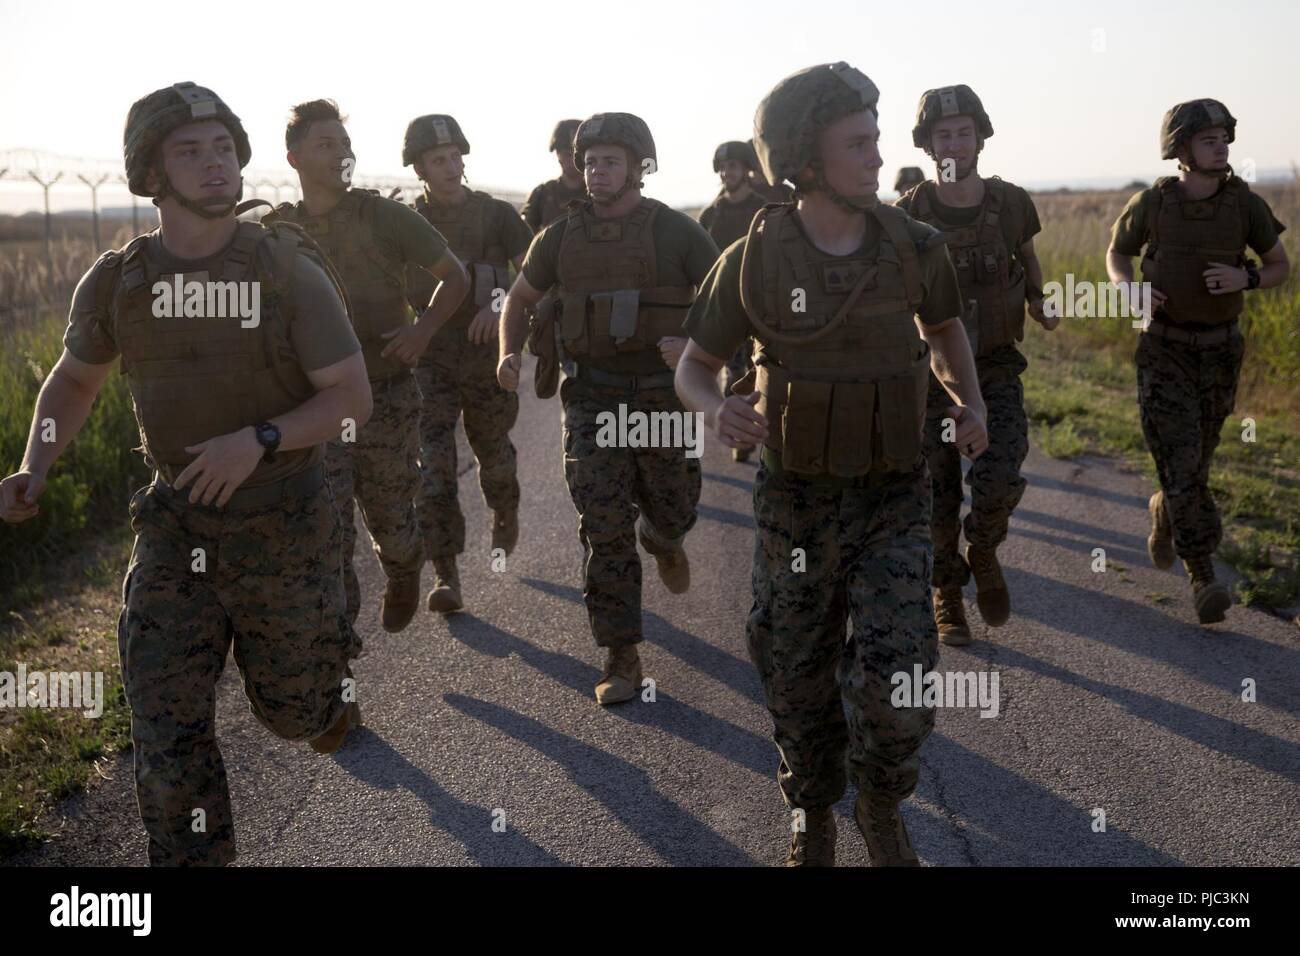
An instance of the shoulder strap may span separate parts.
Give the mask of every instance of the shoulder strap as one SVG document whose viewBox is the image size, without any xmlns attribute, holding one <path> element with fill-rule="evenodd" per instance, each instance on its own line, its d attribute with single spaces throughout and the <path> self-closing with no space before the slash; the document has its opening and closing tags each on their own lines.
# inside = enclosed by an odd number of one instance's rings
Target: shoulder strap
<svg viewBox="0 0 1300 956">
<path fill-rule="evenodd" d="M 1247 244 L 1250 233 L 1251 207 L 1250 197 L 1252 193 L 1247 183 L 1234 175 L 1229 179 L 1225 188 L 1233 190 L 1233 201 L 1237 204 L 1241 224 L 1243 245 Z"/>
<path fill-rule="evenodd" d="M 150 233 L 133 238 L 121 251 L 121 282 L 127 293 L 133 293 L 151 285 L 151 275 L 145 252 Z"/>
<path fill-rule="evenodd" d="M 123 257 L 120 251 L 111 251 L 103 254 L 97 264 L 94 292 L 94 303 L 97 317 L 106 317 L 111 314 L 114 300 L 120 279 Z"/>
<path fill-rule="evenodd" d="M 253 222 L 240 222 L 237 227 L 234 242 L 225 257 L 221 277 L 225 281 L 234 281 L 244 276 L 253 260 L 257 247 L 267 235 L 267 228 Z"/>
<path fill-rule="evenodd" d="M 919 307 L 923 299 L 920 264 L 916 245 L 908 233 L 904 218 L 907 214 L 895 207 L 876 204 L 871 211 L 899 256 L 900 263 L 907 300 L 910 308 L 914 310 Z"/>
<path fill-rule="evenodd" d="M 1148 246 L 1147 255 L 1151 255 L 1159 239 L 1157 225 L 1165 199 L 1166 188 L 1172 188 L 1172 184 L 1177 181 L 1176 177 L 1160 177 L 1155 182 L 1152 187 L 1144 191 L 1143 198 L 1144 237 Z M 1172 201 L 1177 202 L 1176 192 Z"/>
</svg>

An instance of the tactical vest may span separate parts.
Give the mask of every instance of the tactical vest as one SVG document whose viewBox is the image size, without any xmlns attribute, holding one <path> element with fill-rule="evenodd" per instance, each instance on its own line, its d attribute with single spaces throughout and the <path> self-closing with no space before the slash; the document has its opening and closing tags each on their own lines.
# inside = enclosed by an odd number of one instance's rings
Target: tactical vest
<svg viewBox="0 0 1300 956">
<path fill-rule="evenodd" d="M 708 230 L 720 251 L 746 235 L 754 216 L 768 201 L 755 191 L 743 201 L 733 203 L 719 196 L 712 205 L 713 215 Z"/>
<path fill-rule="evenodd" d="M 1011 195 L 1005 183 L 995 176 L 985 180 L 985 195 L 975 222 L 967 226 L 949 225 L 940 218 L 934 207 L 934 182 L 923 182 L 913 192 L 910 213 L 915 219 L 933 226 L 943 232 L 956 270 L 964 303 L 963 320 L 975 356 L 986 356 L 997 348 L 1024 339 L 1026 280 L 1024 270 L 1007 247 L 1001 225 L 1001 218 L 1007 214 Z"/>
<path fill-rule="evenodd" d="M 1225 324 L 1237 318 L 1245 306 L 1243 291 L 1211 296 L 1203 274 L 1211 261 L 1231 266 L 1243 265 L 1249 227 L 1249 186 L 1233 175 L 1215 196 L 1199 201 L 1186 200 L 1177 189 L 1178 177 L 1161 177 L 1147 194 L 1145 212 L 1147 245 L 1142 263 L 1142 278 L 1168 297 L 1160 310 L 1175 322 L 1211 326 Z"/>
<path fill-rule="evenodd" d="M 295 256 L 307 253 L 290 226 L 270 229 L 253 222 L 241 222 L 224 258 L 210 272 L 186 274 L 184 281 L 260 282 L 259 324 L 245 328 L 240 317 L 154 317 L 154 283 L 173 279 L 149 253 L 149 235 L 137 237 L 119 251 L 104 255 L 95 291 L 98 313 L 114 317 L 115 339 L 133 403 L 147 461 L 170 483 L 195 456 L 184 448 L 286 414 L 316 392 L 293 354 L 279 354 L 273 341 L 288 342 L 287 324 L 293 313 L 293 281 Z M 320 454 L 318 447 L 278 453 L 281 458 L 302 457 L 304 464 Z M 256 470 L 245 485 L 256 484 Z"/>
<path fill-rule="evenodd" d="M 741 302 L 755 329 L 757 409 L 770 423 L 767 446 L 780 455 L 785 470 L 812 475 L 858 476 L 871 472 L 912 470 L 920 456 L 929 374 L 929 351 L 913 320 L 923 296 L 918 250 L 943 240 L 936 234 L 927 239 L 902 211 L 890 206 L 875 206 L 870 212 L 882 229 L 874 257 L 847 257 L 815 262 L 810 245 L 794 219 L 794 204 L 768 205 L 753 218 L 740 267 Z"/>
<path fill-rule="evenodd" d="M 395 359 L 380 357 L 389 342 L 383 334 L 408 324 L 403 264 L 387 255 L 377 239 L 374 221 L 377 207 L 382 200 L 376 191 L 351 188 L 333 209 L 321 216 L 309 216 L 303 203 L 283 203 L 262 220 L 268 224 L 280 219 L 300 225 L 325 252 L 344 284 L 352 310 L 355 330 L 361 345 L 369 379 L 376 380 L 388 378 L 408 368 Z"/>
<path fill-rule="evenodd" d="M 574 192 L 570 192 L 558 178 L 543 184 L 539 209 L 541 226 L 544 227 L 567 215 L 567 203 L 573 200 L 585 198 L 585 189 L 581 187 Z"/>
<path fill-rule="evenodd" d="M 660 337 L 681 335 L 683 323 L 696 291 L 694 286 L 659 285 L 657 255 L 653 236 L 654 220 L 664 204 L 644 197 L 629 215 L 614 220 L 595 217 L 588 202 L 571 202 L 559 254 L 557 272 L 561 335 L 567 355 L 574 358 L 604 359 L 624 353 L 656 348 Z"/>
<path fill-rule="evenodd" d="M 453 317 L 452 322 L 467 322 L 481 309 L 492 304 L 495 289 L 509 290 L 509 261 L 500 235 L 493 233 L 489 219 L 492 212 L 493 197 L 483 191 L 471 191 L 467 201 L 457 206 L 432 203 L 423 195 L 416 198 L 415 207 L 445 238 L 452 253 L 464 263 L 470 277 L 470 290 Z M 426 273 L 427 282 L 422 285 L 432 292 L 432 277 Z M 426 295 L 421 307 L 430 301 Z"/>
</svg>

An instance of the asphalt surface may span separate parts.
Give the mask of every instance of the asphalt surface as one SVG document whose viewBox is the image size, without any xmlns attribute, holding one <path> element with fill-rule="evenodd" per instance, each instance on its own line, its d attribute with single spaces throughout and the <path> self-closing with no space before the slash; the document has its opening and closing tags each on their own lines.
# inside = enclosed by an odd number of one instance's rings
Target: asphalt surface
<svg viewBox="0 0 1300 956">
<path fill-rule="evenodd" d="M 592 641 L 582 601 L 576 516 L 563 481 L 559 400 L 536 400 L 527 368 L 520 420 L 514 431 L 524 491 L 521 543 L 501 573 L 490 569 L 488 517 L 462 440 L 462 495 L 471 547 L 460 565 L 468 611 L 446 618 L 422 610 L 404 634 L 388 636 L 377 624 L 382 575 L 362 533 L 357 558 L 366 603 L 360 621 L 366 652 L 354 665 L 365 724 L 330 758 L 274 737 L 252 718 L 232 660 L 219 690 L 218 733 L 230 781 L 242 865 L 594 865 L 771 865 L 785 858 L 791 821 L 776 788 L 771 724 L 744 644 L 753 539 L 751 487 L 755 464 L 733 464 L 721 444 L 706 439 L 700 521 L 687 539 L 694 584 L 685 596 L 668 594 L 645 555 L 643 660 L 657 697 L 602 710 L 592 698 L 603 658 Z M 969 584 L 966 602 L 977 642 L 964 649 L 943 648 L 939 670 L 997 672 L 1000 713 L 983 719 L 977 709 L 939 709 L 936 730 L 924 747 L 920 786 L 903 810 L 914 844 L 926 865 L 1300 865 L 1300 633 L 1294 624 L 1252 609 L 1234 608 L 1221 626 L 1199 626 L 1183 572 L 1154 570 L 1145 553 L 1147 485 L 1101 460 L 1055 461 L 1034 450 L 1024 468 L 1030 485 L 1000 555 L 1014 600 L 1012 621 L 995 631 L 981 624 Z M 147 855 L 127 753 L 107 762 L 107 781 L 61 804 L 47 824 L 58 837 L 10 864 L 144 865 Z M 842 865 L 867 864 L 865 850 L 851 818 L 852 788 L 839 808 L 838 859 Z M 1093 571 L 1097 547 L 1106 549 L 1107 571 Z M 1256 686 L 1256 703 L 1241 700 L 1247 678 Z"/>
</svg>

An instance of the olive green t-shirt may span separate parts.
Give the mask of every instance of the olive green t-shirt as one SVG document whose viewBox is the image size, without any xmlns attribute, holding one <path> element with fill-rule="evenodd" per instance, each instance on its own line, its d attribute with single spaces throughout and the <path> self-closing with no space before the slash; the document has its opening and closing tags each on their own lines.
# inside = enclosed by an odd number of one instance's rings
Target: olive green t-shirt
<svg viewBox="0 0 1300 956">
<path fill-rule="evenodd" d="M 746 198 L 737 202 L 728 199 L 724 189 L 718 195 L 712 203 L 701 211 L 699 221 L 702 227 L 707 230 L 719 248 L 723 249 L 746 234 L 754 216 L 764 205 L 774 201 L 753 190 Z"/>
<path fill-rule="evenodd" d="M 657 265 L 657 283 L 662 286 L 701 286 L 719 253 L 710 235 L 695 220 L 676 210 L 661 205 L 655 216 L 652 233 Z M 547 226 L 535 237 L 524 259 L 522 274 L 533 288 L 545 291 L 557 284 L 560 249 L 568 224 L 567 216 Z M 605 358 L 580 360 L 595 368 L 614 373 L 630 375 L 647 375 L 668 369 L 656 348 L 626 353 Z"/>
<path fill-rule="evenodd" d="M 1013 255 L 1025 244 L 1041 232 L 1042 228 L 1034 203 L 1026 190 L 1010 182 L 1002 181 L 1002 185 L 1006 192 L 1002 212 L 999 217 L 999 224 L 1006 247 Z M 962 227 L 976 224 L 984 207 L 984 203 L 966 207 L 955 207 L 941 202 L 933 186 L 921 184 L 899 198 L 894 204 L 912 215 L 918 190 L 923 188 L 931 190 L 930 200 L 933 211 L 945 225 L 952 227 Z"/>
<path fill-rule="evenodd" d="M 285 325 L 279 323 L 264 331 L 272 336 L 269 346 L 282 354 L 292 354 L 307 373 L 331 366 L 362 350 L 343 304 L 326 273 L 303 254 L 295 259 L 294 296 L 296 307 Z M 72 356 L 86 363 L 98 365 L 110 363 L 120 355 L 116 340 L 116 315 L 99 313 L 94 292 L 103 263 L 97 262 L 81 279 L 74 293 L 63 343 Z M 279 452 L 274 463 L 261 462 L 241 487 L 253 487 L 286 478 L 321 460 L 323 446 Z M 162 274 L 210 272 L 215 275 L 229 245 L 211 257 L 195 260 L 179 259 L 164 248 L 158 229 L 148 236 L 148 256 L 160 265 Z"/>
<path fill-rule="evenodd" d="M 1148 240 L 1146 217 L 1148 196 L 1153 196 L 1159 191 L 1154 185 L 1133 195 L 1114 223 L 1110 248 L 1122 255 L 1133 257 L 1142 254 Z M 1259 255 L 1269 252 L 1277 243 L 1280 235 L 1287 228 L 1273 216 L 1271 209 L 1265 200 L 1252 190 L 1249 194 L 1247 245 Z"/>
<path fill-rule="evenodd" d="M 690 337 L 712 356 L 724 361 L 750 336 L 762 341 L 762 335 L 752 324 L 741 302 L 740 291 L 741 265 L 748 238 L 742 238 L 724 250 L 707 278 L 690 311 L 685 328 Z M 935 326 L 961 315 L 962 301 L 955 270 L 944 244 L 935 242 L 919 254 L 923 295 L 918 314 L 925 326 Z M 874 257 L 881 238 L 881 230 L 874 217 L 867 217 L 867 230 L 859 250 L 849 256 L 834 256 L 820 250 L 808 240 L 796 211 L 795 221 L 807 245 L 814 273 L 824 263 Z"/>
<path fill-rule="evenodd" d="M 581 200 L 587 198 L 585 185 L 581 184 L 577 187 L 572 189 L 565 185 L 562 179 L 557 178 L 541 184 L 532 191 L 522 207 L 521 215 L 529 227 L 536 232 L 561 215 L 567 202 L 576 199 Z M 550 219 L 543 221 L 549 209 L 559 211 L 552 214 Z"/>
</svg>

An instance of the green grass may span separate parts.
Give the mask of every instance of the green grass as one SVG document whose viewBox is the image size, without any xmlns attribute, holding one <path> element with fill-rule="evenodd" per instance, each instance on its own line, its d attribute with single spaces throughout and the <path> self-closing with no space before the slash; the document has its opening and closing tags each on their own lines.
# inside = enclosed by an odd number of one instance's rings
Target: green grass
<svg viewBox="0 0 1300 956">
<path fill-rule="evenodd" d="M 130 717 L 119 675 L 115 669 L 105 673 L 103 715 L 93 720 L 74 712 L 50 709 L 22 709 L 14 727 L 0 738 L 0 859 L 33 847 L 49 836 L 39 827 L 40 816 L 50 805 L 83 789 L 98 758 L 129 744 Z M 14 664 L 4 664 L 0 669 L 14 671 Z M 29 670 L 40 669 L 28 661 Z"/>
<path fill-rule="evenodd" d="M 148 481 L 148 472 L 139 454 L 132 450 L 140 443 L 125 380 L 114 373 L 103 388 L 84 427 L 49 474 L 38 517 L 18 525 L 0 525 L 0 604 L 10 609 L 30 606 L 45 596 L 49 570 L 87 542 L 125 525 L 130 494 Z M 9 330 L 6 347 L 0 354 L 0 406 L 12 411 L 0 418 L 0 466 L 7 475 L 18 468 L 25 449 L 32 412 L 42 381 L 61 353 L 63 321 L 51 314 L 35 325 Z"/>
<path fill-rule="evenodd" d="M 1293 277 L 1281 287 L 1247 295 L 1241 327 L 1246 340 L 1246 352 L 1235 410 L 1225 423 L 1209 482 L 1222 514 L 1226 534 L 1219 555 L 1244 575 L 1237 592 L 1241 601 L 1271 608 L 1288 607 L 1300 599 L 1300 410 L 1300 334 L 1294 320 L 1300 313 L 1300 284 L 1294 275 L 1300 258 L 1293 229 L 1282 236 L 1293 264 Z M 1051 334 L 1029 322 L 1023 347 L 1030 364 L 1023 380 L 1033 440 L 1050 455 L 1066 458 L 1085 453 L 1114 455 L 1155 483 L 1154 466 L 1142 436 L 1137 409 L 1134 355 L 1138 334 L 1127 319 L 1064 319 Z M 1105 228 L 1127 196 L 1110 197 L 1037 197 L 1045 233 L 1035 242 L 1047 282 L 1073 272 L 1077 280 L 1104 281 Z M 1281 221 L 1295 225 L 1300 218 L 1300 195 L 1293 189 L 1266 196 Z M 1256 421 L 1255 442 L 1242 441 L 1242 420 L 1249 416 Z"/>
</svg>

